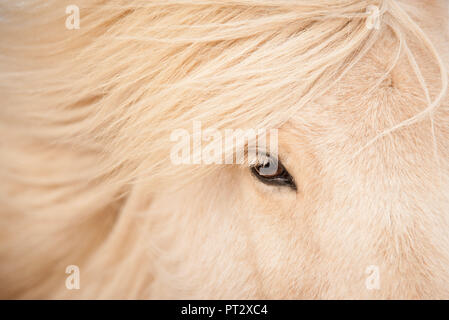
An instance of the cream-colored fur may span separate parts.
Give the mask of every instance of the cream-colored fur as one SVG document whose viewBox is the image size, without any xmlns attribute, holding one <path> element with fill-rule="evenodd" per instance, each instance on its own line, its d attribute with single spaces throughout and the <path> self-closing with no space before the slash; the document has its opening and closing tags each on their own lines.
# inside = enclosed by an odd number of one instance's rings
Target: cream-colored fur
<svg viewBox="0 0 449 320">
<path fill-rule="evenodd" d="M 449 52 L 448 1 L 342 0 L 228 0 L 76 1 L 81 10 L 80 30 L 65 29 L 65 8 L 74 1 L 36 1 L 0 3 L 0 137 L 0 298 L 391 298 L 449 298 L 449 105 L 447 91 Z M 297 183 L 298 193 L 258 182 L 245 165 L 175 166 L 170 161 L 170 131 L 190 127 L 194 119 L 215 128 L 279 128 L 279 155 Z M 67 265 L 78 265 L 81 272 L 81 289 L 68 291 L 65 285 Z M 366 8 L 372 4 L 381 9 L 381 29 L 366 28 Z M 380 288 L 374 291 L 366 287 L 366 267 L 379 266 Z"/>
</svg>

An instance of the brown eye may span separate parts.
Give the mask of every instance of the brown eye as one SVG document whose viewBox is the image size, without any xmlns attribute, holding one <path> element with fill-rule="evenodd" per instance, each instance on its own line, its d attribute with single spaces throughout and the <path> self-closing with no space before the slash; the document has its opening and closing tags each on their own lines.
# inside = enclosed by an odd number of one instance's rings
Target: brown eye
<svg viewBox="0 0 449 320">
<path fill-rule="evenodd" d="M 251 171 L 254 176 L 259 180 L 264 183 L 268 185 L 283 186 L 288 187 L 296 191 L 297 189 L 296 185 L 293 178 L 281 163 L 280 161 L 269 156 L 268 155 L 266 161 L 251 166 Z"/>
</svg>

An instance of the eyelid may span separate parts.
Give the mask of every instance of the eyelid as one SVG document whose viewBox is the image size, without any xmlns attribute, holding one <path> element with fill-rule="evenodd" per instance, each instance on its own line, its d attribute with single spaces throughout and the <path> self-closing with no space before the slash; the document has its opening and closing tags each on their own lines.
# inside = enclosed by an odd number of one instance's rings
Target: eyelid
<svg viewBox="0 0 449 320">
<path fill-rule="evenodd" d="M 260 149 L 256 150 L 249 150 L 247 151 L 247 155 L 248 163 L 250 167 L 257 165 L 264 164 L 260 162 L 260 158 L 264 158 L 268 160 L 272 159 L 276 159 L 277 163 L 281 163 L 279 157 L 275 152 L 274 154 L 267 151 L 265 150 Z"/>
</svg>

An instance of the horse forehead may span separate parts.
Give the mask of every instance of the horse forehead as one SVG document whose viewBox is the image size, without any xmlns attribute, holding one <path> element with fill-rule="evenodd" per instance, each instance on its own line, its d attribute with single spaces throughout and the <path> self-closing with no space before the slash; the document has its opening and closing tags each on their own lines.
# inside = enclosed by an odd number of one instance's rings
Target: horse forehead
<svg viewBox="0 0 449 320">
<path fill-rule="evenodd" d="M 402 52 L 399 60 L 395 63 L 397 52 L 392 37 L 386 37 L 379 45 L 374 47 L 367 55 L 334 86 L 291 118 L 293 126 L 314 129 L 327 136 L 338 136 L 339 132 L 351 136 L 356 139 L 378 134 L 415 116 L 420 113 L 428 107 L 424 91 L 413 68 Z M 428 56 L 418 54 L 416 58 L 419 62 L 431 96 L 436 97 L 441 89 L 441 76 L 437 65 L 433 62 L 429 61 Z M 447 125 L 449 116 L 449 97 L 446 97 L 441 105 L 433 116 L 435 122 L 441 126 Z M 415 135 L 426 135 L 429 131 L 429 126 L 426 120 L 413 124 Z"/>
<path fill-rule="evenodd" d="M 384 29 L 378 41 L 360 61 L 339 81 L 316 99 L 291 116 L 289 123 L 289 134 L 300 136 L 299 142 L 306 140 L 310 144 L 338 153 L 353 153 L 380 134 L 420 113 L 428 107 L 424 90 L 412 65 L 397 37 L 390 29 Z M 447 94 L 442 103 L 434 113 L 430 114 L 420 121 L 400 128 L 372 145 L 377 154 L 385 154 L 389 150 L 399 155 L 419 154 L 421 158 L 425 158 L 431 163 L 435 156 L 435 148 L 439 151 L 441 163 L 449 160 L 449 97 Z M 433 100 L 440 92 L 442 84 L 440 70 L 435 57 L 427 50 L 423 50 L 422 44 L 410 40 L 407 47 L 412 51 Z M 448 44 L 449 34 L 433 25 L 425 26 L 432 35 L 443 61 L 449 61 L 449 49 Z M 434 133 L 432 130 L 431 115 L 434 121 Z M 333 154 L 329 152 L 323 151 L 323 154 Z"/>
<path fill-rule="evenodd" d="M 415 116 L 427 108 L 424 93 L 410 66 L 403 60 L 387 75 L 388 61 L 381 61 L 377 51 L 362 60 L 362 64 L 353 70 L 333 88 L 312 103 L 306 106 L 290 119 L 288 132 L 299 136 L 298 142 L 306 141 L 323 157 L 334 155 L 333 160 L 349 162 L 352 156 L 372 140 L 393 127 Z M 371 146 L 370 152 L 374 151 L 375 156 L 366 161 L 374 161 L 402 165 L 405 159 L 412 159 L 411 164 L 420 162 L 420 166 L 432 166 L 435 160 L 435 149 L 438 149 L 441 165 L 449 158 L 449 98 L 447 96 L 433 116 L 435 128 L 433 132 L 430 114 L 422 120 L 410 125 L 406 125 L 381 138 Z M 432 94 L 438 93 L 440 77 L 431 65 L 424 71 Z M 393 159 L 388 155 L 394 154 L 397 158 Z"/>
</svg>

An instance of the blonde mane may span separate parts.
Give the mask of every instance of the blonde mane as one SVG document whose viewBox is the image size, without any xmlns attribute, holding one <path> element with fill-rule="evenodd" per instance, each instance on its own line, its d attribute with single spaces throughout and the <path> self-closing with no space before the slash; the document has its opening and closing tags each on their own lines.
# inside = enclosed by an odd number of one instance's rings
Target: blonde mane
<svg viewBox="0 0 449 320">
<path fill-rule="evenodd" d="M 373 87 L 366 88 L 367 97 L 388 77 L 402 54 L 406 55 L 420 83 L 427 106 L 423 111 L 383 132 L 368 142 L 367 146 L 403 127 L 434 116 L 448 90 L 448 74 L 446 67 L 429 38 L 413 20 L 414 8 L 392 0 L 227 0 L 154 0 L 150 1 L 90 0 L 77 1 L 81 11 L 81 26 L 79 30 L 67 30 L 65 8 L 71 1 L 42 0 L 0 3 L 0 95 L 2 99 L 0 111 L 0 243 L 0 297 L 47 297 L 50 290 L 55 297 L 63 295 L 60 283 L 67 260 L 82 261 L 83 269 L 90 270 L 114 263 L 129 270 L 139 270 L 139 250 L 146 250 L 144 244 L 130 244 L 144 239 L 138 233 L 123 241 L 123 233 L 139 224 L 121 216 L 132 194 L 132 185 L 145 183 L 145 201 L 149 201 L 159 193 L 179 186 L 210 168 L 198 166 L 187 170 L 165 166 L 170 154 L 170 132 L 179 128 L 191 128 L 192 121 L 199 120 L 206 126 L 220 128 L 278 128 L 304 107 L 331 90 L 366 54 L 385 32 L 392 32 L 397 40 L 390 66 Z M 121 275 L 109 287 L 83 292 L 89 296 L 109 297 L 120 288 L 119 296 L 141 297 L 147 294 L 140 283 L 130 281 L 131 275 Z M 428 87 L 410 43 L 419 43 L 422 50 L 429 53 L 440 72 L 440 86 L 436 92 Z M 379 7 L 381 29 L 367 28 L 368 6 Z M 438 159 L 437 140 L 434 151 Z"/>
</svg>

